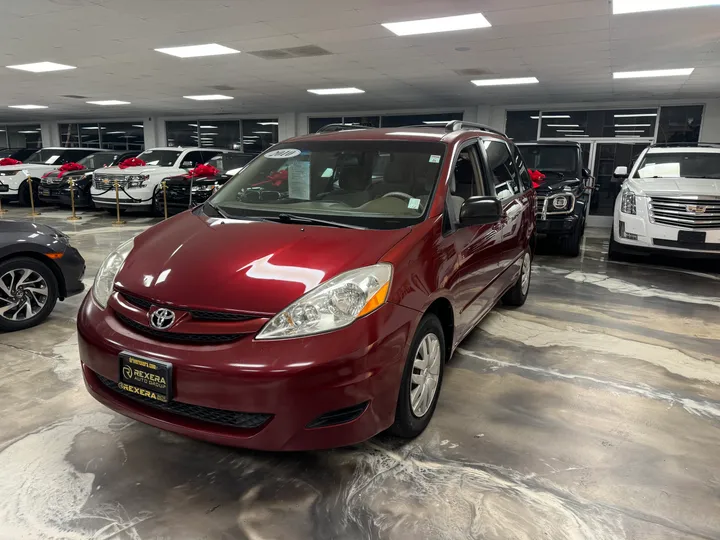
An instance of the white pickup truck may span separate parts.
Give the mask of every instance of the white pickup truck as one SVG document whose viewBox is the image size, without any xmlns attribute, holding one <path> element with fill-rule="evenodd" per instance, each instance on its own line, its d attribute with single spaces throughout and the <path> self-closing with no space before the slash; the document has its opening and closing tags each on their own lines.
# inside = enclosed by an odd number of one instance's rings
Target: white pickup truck
<svg viewBox="0 0 720 540">
<path fill-rule="evenodd" d="M 30 206 L 30 195 L 27 179 L 32 179 L 33 196 L 37 202 L 37 192 L 40 180 L 44 174 L 57 169 L 64 164 L 72 162 L 77 162 L 87 156 L 100 151 L 99 149 L 87 148 L 73 148 L 52 147 L 40 149 L 19 164 L 0 166 L 0 196 L 4 200 L 18 200 L 22 206 Z"/>
<path fill-rule="evenodd" d="M 117 181 L 119 192 L 119 204 L 121 209 L 156 210 L 154 203 L 154 196 L 162 181 L 167 178 L 184 174 L 198 165 L 206 162 L 220 153 L 227 152 L 226 149 L 169 147 L 149 149 L 137 156 L 146 165 L 126 168 L 115 167 L 103 168 L 94 172 L 91 196 L 96 207 L 112 211 L 116 206 L 115 182 Z"/>
<path fill-rule="evenodd" d="M 720 257 L 720 146 L 700 143 L 696 145 L 651 146 L 641 154 L 629 174 L 626 167 L 617 167 L 614 176 L 625 180 L 615 203 L 613 225 L 610 242 L 609 258 L 617 258 L 628 252 L 664 252 L 668 254 Z"/>
</svg>

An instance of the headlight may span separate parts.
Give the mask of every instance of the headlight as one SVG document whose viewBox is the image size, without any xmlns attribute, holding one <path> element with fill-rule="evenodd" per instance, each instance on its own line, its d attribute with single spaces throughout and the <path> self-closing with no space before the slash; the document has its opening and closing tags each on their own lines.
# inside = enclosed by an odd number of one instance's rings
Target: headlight
<svg viewBox="0 0 720 540">
<path fill-rule="evenodd" d="M 109 298 L 112 293 L 116 276 L 122 268 L 125 261 L 134 246 L 134 240 L 131 239 L 120 246 L 105 259 L 100 268 L 96 276 L 93 286 L 93 296 L 95 300 L 102 308 L 106 308 Z"/>
<path fill-rule="evenodd" d="M 388 296 L 392 274 L 392 265 L 385 263 L 346 272 L 322 284 L 280 312 L 268 322 L 258 334 L 256 339 L 278 339 L 304 336 L 333 331 L 350 325 L 357 319 L 374 311 L 386 302 Z"/>
<path fill-rule="evenodd" d="M 208 192 L 213 191 L 219 186 L 216 184 L 210 184 L 206 185 L 196 185 L 192 187 L 192 192 Z"/>
<path fill-rule="evenodd" d="M 622 192 L 621 205 L 621 212 L 623 213 L 635 215 L 636 213 L 636 197 L 635 193 L 628 189 L 624 189 Z"/>
<path fill-rule="evenodd" d="M 557 196 L 552 199 L 552 202 L 554 209 L 561 210 L 567 208 L 569 204 L 569 200 L 568 197 L 562 196 Z"/>
<path fill-rule="evenodd" d="M 21 172 L 21 170 L 7 170 L 0 172 L 0 176 L 14 176 Z"/>
<path fill-rule="evenodd" d="M 127 177 L 127 184 L 129 188 L 136 188 L 143 187 L 145 182 L 149 179 L 149 175 L 132 175 Z"/>
</svg>

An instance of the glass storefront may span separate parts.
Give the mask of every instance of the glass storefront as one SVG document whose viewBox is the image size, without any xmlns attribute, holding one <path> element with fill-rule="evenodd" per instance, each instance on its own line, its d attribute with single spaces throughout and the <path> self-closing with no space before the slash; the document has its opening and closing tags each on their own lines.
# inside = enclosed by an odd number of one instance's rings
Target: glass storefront
<svg viewBox="0 0 720 540">
<path fill-rule="evenodd" d="M 278 142 L 278 127 L 279 123 L 277 118 L 270 118 L 266 119 L 224 120 L 166 121 L 167 146 L 224 148 L 242 151 L 248 153 L 259 153 Z"/>
<path fill-rule="evenodd" d="M 60 145 L 64 147 L 82 147 L 134 151 L 140 152 L 144 150 L 144 127 L 141 121 L 129 121 L 123 122 L 59 123 Z"/>
<path fill-rule="evenodd" d="M 696 106 L 676 106 L 662 107 L 660 114 L 660 122 L 657 137 L 657 143 L 671 143 L 698 142 L 700 133 L 701 122 L 704 107 L 701 104 Z"/>
<path fill-rule="evenodd" d="M 0 125 L 0 148 L 42 148 L 41 126 L 38 124 L 32 124 L 30 125 Z"/>
<path fill-rule="evenodd" d="M 358 125 L 372 127 L 400 127 L 414 125 L 421 125 L 425 124 L 429 125 L 446 123 L 455 120 L 463 120 L 463 112 L 450 112 L 448 113 L 418 114 L 393 114 L 373 116 L 355 116 L 313 117 L 308 119 L 308 133 L 315 133 L 324 126 L 330 124 L 337 124 Z"/>
</svg>

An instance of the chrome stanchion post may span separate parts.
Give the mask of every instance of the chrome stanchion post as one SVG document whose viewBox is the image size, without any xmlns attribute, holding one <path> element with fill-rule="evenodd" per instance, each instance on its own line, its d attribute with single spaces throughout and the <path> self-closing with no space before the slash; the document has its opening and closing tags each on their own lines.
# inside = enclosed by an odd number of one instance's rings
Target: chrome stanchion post
<svg viewBox="0 0 720 540">
<path fill-rule="evenodd" d="M 114 226 L 123 226 L 126 222 L 122 220 L 120 218 L 119 193 L 119 184 L 116 179 L 114 182 L 116 201 L 116 221 L 111 224 Z"/>
<path fill-rule="evenodd" d="M 67 218 L 70 221 L 77 221 L 83 218 L 76 216 L 76 213 L 74 199 L 74 191 L 75 187 L 74 182 L 71 178 L 69 181 L 71 200 L 71 216 Z"/>
<path fill-rule="evenodd" d="M 2 198 L 0 195 L 0 216 L 1 216 L 7 213 L 8 211 L 3 209 L 2 206 Z"/>
<path fill-rule="evenodd" d="M 27 184 L 29 191 L 31 207 L 31 211 L 28 215 L 29 217 L 33 217 L 41 215 L 41 213 L 35 211 L 33 191 L 32 188 L 32 178 L 28 177 L 27 180 Z"/>
<path fill-rule="evenodd" d="M 166 182 L 164 179 L 161 183 L 163 192 L 164 212 L 164 219 L 167 220 L 168 218 L 167 197 L 166 186 Z"/>
</svg>

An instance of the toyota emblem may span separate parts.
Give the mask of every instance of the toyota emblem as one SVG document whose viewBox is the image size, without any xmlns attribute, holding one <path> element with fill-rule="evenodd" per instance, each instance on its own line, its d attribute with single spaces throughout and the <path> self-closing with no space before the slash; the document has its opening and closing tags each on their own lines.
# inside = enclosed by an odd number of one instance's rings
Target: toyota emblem
<svg viewBox="0 0 720 540">
<path fill-rule="evenodd" d="M 151 313 L 150 318 L 150 323 L 152 327 L 161 330 L 165 330 L 169 328 L 174 323 L 175 319 L 175 313 L 168 309 L 164 308 L 160 308 Z"/>
</svg>

